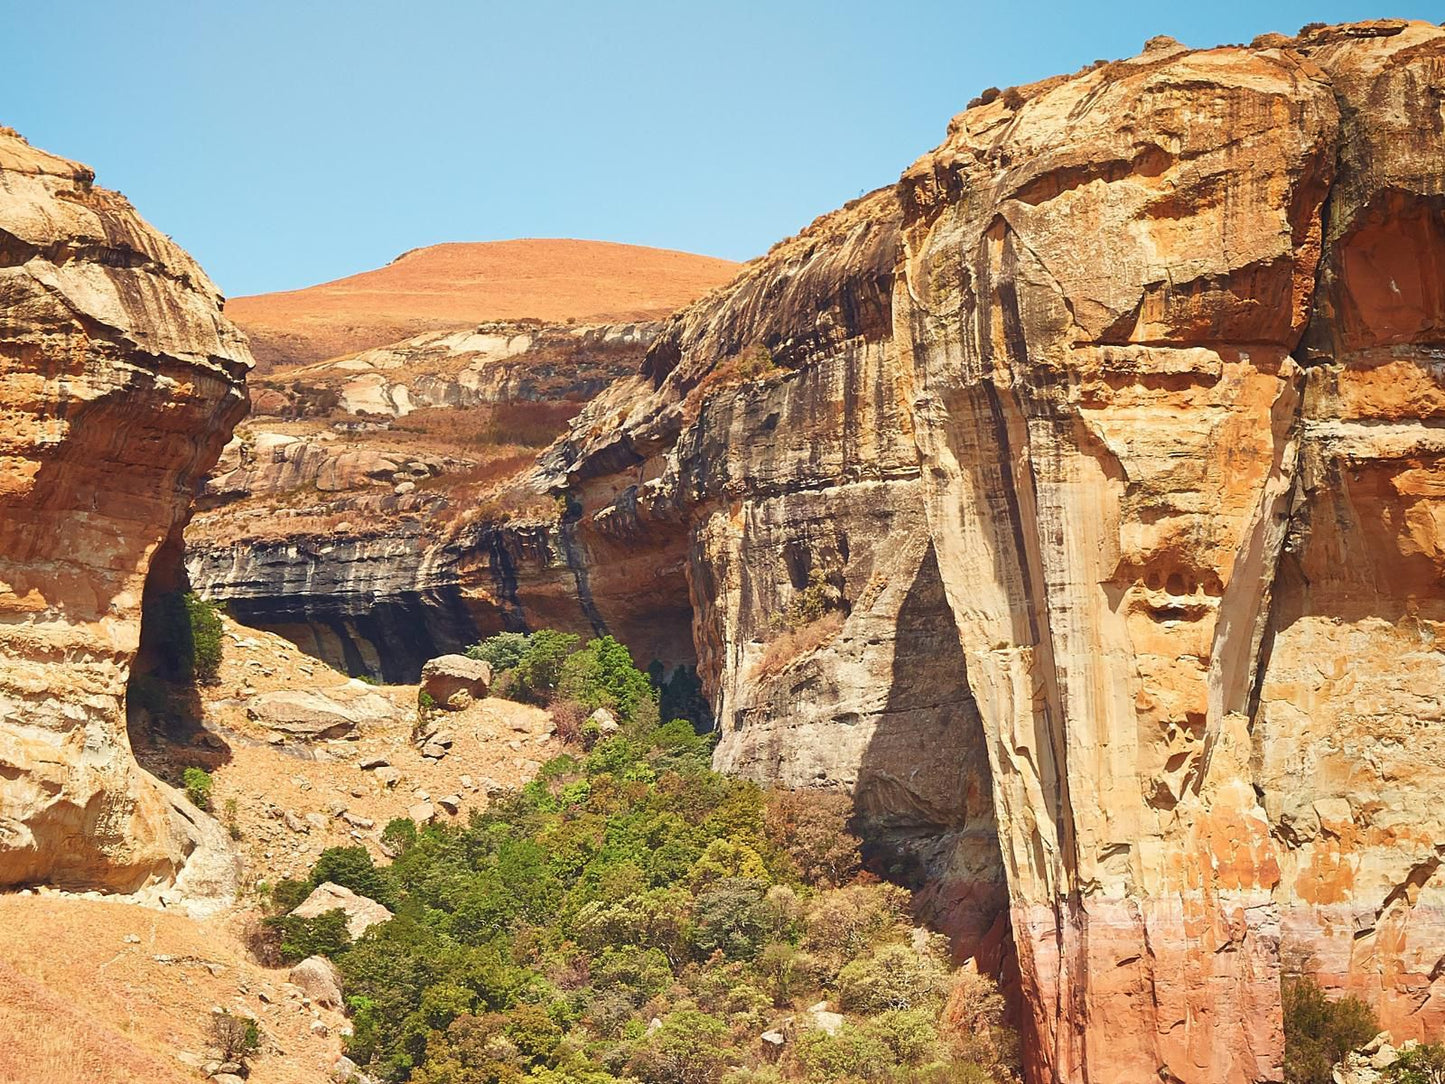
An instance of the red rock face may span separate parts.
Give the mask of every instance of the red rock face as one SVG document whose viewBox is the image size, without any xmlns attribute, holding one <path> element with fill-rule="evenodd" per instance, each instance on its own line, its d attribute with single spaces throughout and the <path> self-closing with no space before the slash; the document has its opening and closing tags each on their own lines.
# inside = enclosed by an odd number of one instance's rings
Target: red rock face
<svg viewBox="0 0 1445 1084">
<path fill-rule="evenodd" d="M 224 892 L 230 868 L 220 830 L 135 765 L 127 742 L 123 701 L 130 662 L 138 646 L 142 586 L 156 548 L 184 525 L 196 485 L 245 411 L 243 378 L 249 359 L 243 338 L 220 316 L 218 293 L 192 260 L 141 220 L 121 196 L 92 187 L 90 170 L 31 148 L 8 130 L 0 130 L 0 885 L 46 882 L 68 887 L 132 890 L 172 880 L 187 866 L 186 889 L 194 893 Z"/>
</svg>

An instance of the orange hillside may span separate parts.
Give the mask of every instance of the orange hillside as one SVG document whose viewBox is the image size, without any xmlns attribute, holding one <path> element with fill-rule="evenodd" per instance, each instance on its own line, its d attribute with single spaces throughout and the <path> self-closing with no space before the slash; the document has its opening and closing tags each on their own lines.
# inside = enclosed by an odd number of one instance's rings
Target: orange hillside
<svg viewBox="0 0 1445 1084">
<path fill-rule="evenodd" d="M 464 327 L 487 320 L 533 318 L 551 321 L 617 321 L 663 317 L 733 277 L 740 265 L 726 260 L 681 252 L 604 242 L 557 239 L 527 239 L 484 243 L 450 243 L 414 249 L 384 267 L 304 289 L 231 299 L 226 314 L 249 334 L 260 368 L 317 361 L 389 343 L 426 331 Z"/>
</svg>

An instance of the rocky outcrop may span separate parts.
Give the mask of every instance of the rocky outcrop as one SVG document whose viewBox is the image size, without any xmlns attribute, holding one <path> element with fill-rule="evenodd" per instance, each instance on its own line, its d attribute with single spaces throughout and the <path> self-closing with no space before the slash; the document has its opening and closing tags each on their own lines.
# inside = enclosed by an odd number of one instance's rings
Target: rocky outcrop
<svg viewBox="0 0 1445 1084">
<path fill-rule="evenodd" d="M 514 482 L 600 387 L 639 368 L 659 324 L 579 326 L 516 321 L 418 338 L 252 382 L 255 412 L 227 448 L 201 494 L 201 511 L 187 533 L 187 563 L 192 583 L 210 597 L 227 602 L 243 621 L 280 632 L 340 669 L 393 681 L 415 682 L 426 659 L 463 648 L 496 631 L 548 625 L 590 634 L 593 630 L 554 500 Z M 684 599 L 680 640 L 692 654 Z"/>
<path fill-rule="evenodd" d="M 568 541 L 591 614 L 607 628 L 637 625 L 636 598 L 691 615 L 697 658 L 721 728 L 717 765 L 765 780 L 851 788 L 880 861 L 927 884 L 926 902 L 963 954 L 1016 952 L 1030 1079 L 1062 1081 L 1270 1081 L 1280 1079 L 1280 954 L 1311 960 L 1322 982 L 1367 995 L 1399 1037 L 1440 1029 L 1442 774 L 1440 402 L 1445 315 L 1445 32 L 1425 24 L 1383 21 L 1198 52 L 1156 38 L 1139 57 L 985 97 L 893 188 L 824 218 L 669 323 L 638 376 L 605 392 L 545 459 L 538 482 L 570 500 Z"/>
<path fill-rule="evenodd" d="M 472 700 L 486 697 L 492 678 L 491 667 L 485 662 L 458 653 L 431 658 L 422 668 L 420 692 L 430 697 L 437 706 L 444 708 L 465 708 Z"/>
<path fill-rule="evenodd" d="M 358 938 L 372 926 L 389 921 L 393 917 L 390 910 L 375 900 L 359 894 L 344 886 L 328 881 L 320 884 L 291 913 L 294 917 L 313 919 L 334 910 L 340 910 L 345 916 L 348 933 L 352 939 Z"/>
<path fill-rule="evenodd" d="M 644 349 L 658 333 L 658 323 L 572 326 L 531 321 L 490 322 L 468 330 L 428 334 L 300 368 L 289 369 L 255 381 L 252 393 L 258 413 L 297 417 L 339 409 L 349 414 L 400 417 L 425 407 L 474 407 L 482 404 L 590 399 L 617 378 L 634 373 Z"/>
<path fill-rule="evenodd" d="M 428 658 L 461 651 L 492 632 L 529 627 L 554 627 L 589 633 L 592 627 L 578 602 L 578 579 L 568 562 L 558 527 L 547 524 L 480 524 L 445 533 L 415 516 L 363 534 L 343 530 L 270 539 L 188 544 L 187 569 L 195 589 L 227 603 L 229 611 L 246 624 L 280 633 L 309 653 L 346 673 L 414 684 Z"/>
<path fill-rule="evenodd" d="M 220 295 L 198 266 L 181 250 L 142 220 L 122 196 L 94 187 L 90 169 L 36 150 L 6 128 L 0 131 L 0 886 L 44 881 L 66 887 L 130 891 L 180 878 L 183 891 L 224 892 L 235 871 L 225 856 L 224 832 L 135 765 L 127 740 L 124 701 L 129 666 L 138 646 L 142 589 L 153 557 L 167 537 L 179 538 L 195 488 L 246 409 L 242 380 L 250 359 L 243 339 L 220 314 Z"/>
</svg>

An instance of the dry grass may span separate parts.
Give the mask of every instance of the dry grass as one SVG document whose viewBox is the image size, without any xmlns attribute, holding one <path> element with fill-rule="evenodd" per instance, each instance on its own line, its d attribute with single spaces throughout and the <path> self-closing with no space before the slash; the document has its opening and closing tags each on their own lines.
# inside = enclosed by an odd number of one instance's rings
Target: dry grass
<svg viewBox="0 0 1445 1084">
<path fill-rule="evenodd" d="M 683 405 L 684 422 L 689 425 L 696 422 L 707 400 L 717 393 L 765 378 L 779 370 L 770 350 L 761 345 L 753 345 L 718 362 L 686 395 Z"/>
<path fill-rule="evenodd" d="M 396 342 L 425 331 L 460 328 L 487 321 L 535 318 L 547 321 L 647 319 L 665 316 L 733 277 L 740 266 L 729 261 L 681 252 L 610 243 L 560 239 L 529 239 L 490 243 L 444 244 L 410 251 L 384 267 L 306 289 L 230 299 L 225 313 L 251 335 L 254 353 L 264 370 L 276 364 L 314 362 Z"/>
<path fill-rule="evenodd" d="M 387 434 L 399 441 L 422 443 L 434 448 L 454 449 L 469 453 L 489 447 L 512 445 L 536 449 L 546 447 L 567 430 L 569 424 L 581 409 L 581 403 L 564 401 L 518 402 L 490 404 L 467 408 L 427 408 L 416 410 L 394 423 Z"/>
<path fill-rule="evenodd" d="M 845 618 L 842 612 L 834 610 L 802 626 L 784 632 L 769 642 L 755 672 L 758 677 L 770 676 L 779 673 L 795 660 L 816 650 L 834 637 L 842 629 Z"/>
<path fill-rule="evenodd" d="M 325 1013 L 333 1035 L 322 1040 L 309 1035 L 311 1013 L 284 996 L 285 970 L 267 970 L 250 962 L 235 939 L 227 916 L 197 921 L 175 911 L 154 910 L 126 903 L 61 897 L 0 895 L 0 1084 L 192 1084 L 200 1075 L 177 1059 L 179 1053 L 207 1056 L 212 1006 L 255 1014 L 268 1047 L 254 1060 L 250 1084 L 322 1084 L 341 1045 L 334 1032 L 343 1022 L 340 1014 Z M 256 994 L 265 991 L 272 1001 L 264 1003 Z"/>
</svg>

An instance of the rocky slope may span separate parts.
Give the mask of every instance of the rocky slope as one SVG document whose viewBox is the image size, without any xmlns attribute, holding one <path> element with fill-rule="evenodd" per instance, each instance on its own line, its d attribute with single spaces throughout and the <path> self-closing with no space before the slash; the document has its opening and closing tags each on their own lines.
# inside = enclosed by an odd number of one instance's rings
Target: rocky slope
<svg viewBox="0 0 1445 1084">
<path fill-rule="evenodd" d="M 1281 1075 L 1280 959 L 1305 960 L 1326 984 L 1367 995 L 1399 1037 L 1440 1031 L 1442 1016 L 1441 746 L 1441 362 L 1445 341 L 1445 32 L 1426 24 L 1383 21 L 1198 52 L 1156 38 L 1140 57 L 984 97 L 898 185 L 824 219 L 670 322 L 639 376 L 604 392 L 547 458 L 539 481 L 571 501 L 570 546 L 592 615 L 625 637 L 652 604 L 679 639 L 686 618 L 722 732 L 719 766 L 792 784 L 851 787 L 887 860 L 930 881 L 937 915 L 965 953 L 996 950 L 1004 904 L 1020 977 L 1031 1078 L 1061 1081 L 1270 1081 Z"/>
<path fill-rule="evenodd" d="M 139 641 L 141 599 L 148 569 L 165 539 L 179 537 L 196 487 L 245 411 L 244 375 L 250 361 L 244 339 L 220 314 L 218 291 L 189 257 L 141 219 L 122 196 L 93 186 L 91 170 L 32 148 L 9 129 L 0 130 L 0 516 L 0 870 L 0 886 L 37 882 L 128 891 L 168 883 L 179 874 L 187 894 L 224 894 L 234 870 L 218 827 L 135 766 L 128 744 L 123 703 L 128 671 Z"/>
<path fill-rule="evenodd" d="M 192 583 L 251 625 L 281 632 L 328 662 L 357 675 L 415 682 L 424 661 L 505 628 L 544 624 L 592 631 L 568 559 L 556 501 L 518 483 L 538 453 L 603 385 L 638 370 L 658 324 L 574 326 L 533 322 L 488 324 L 471 331 L 422 336 L 342 359 L 273 373 L 252 381 L 253 413 L 223 454 L 201 496 L 202 510 L 187 531 L 187 563 Z"/>
<path fill-rule="evenodd" d="M 558 324 L 570 321 L 621 323 L 664 317 L 732 277 L 738 266 L 730 261 L 675 251 L 604 242 L 563 239 L 524 239 L 498 242 L 443 244 L 410 250 L 386 266 L 300 290 L 236 298 L 229 303 L 228 313 L 249 335 L 261 369 L 318 362 L 391 343 L 419 334 L 460 330 L 484 321 L 535 319 Z"/>
</svg>

